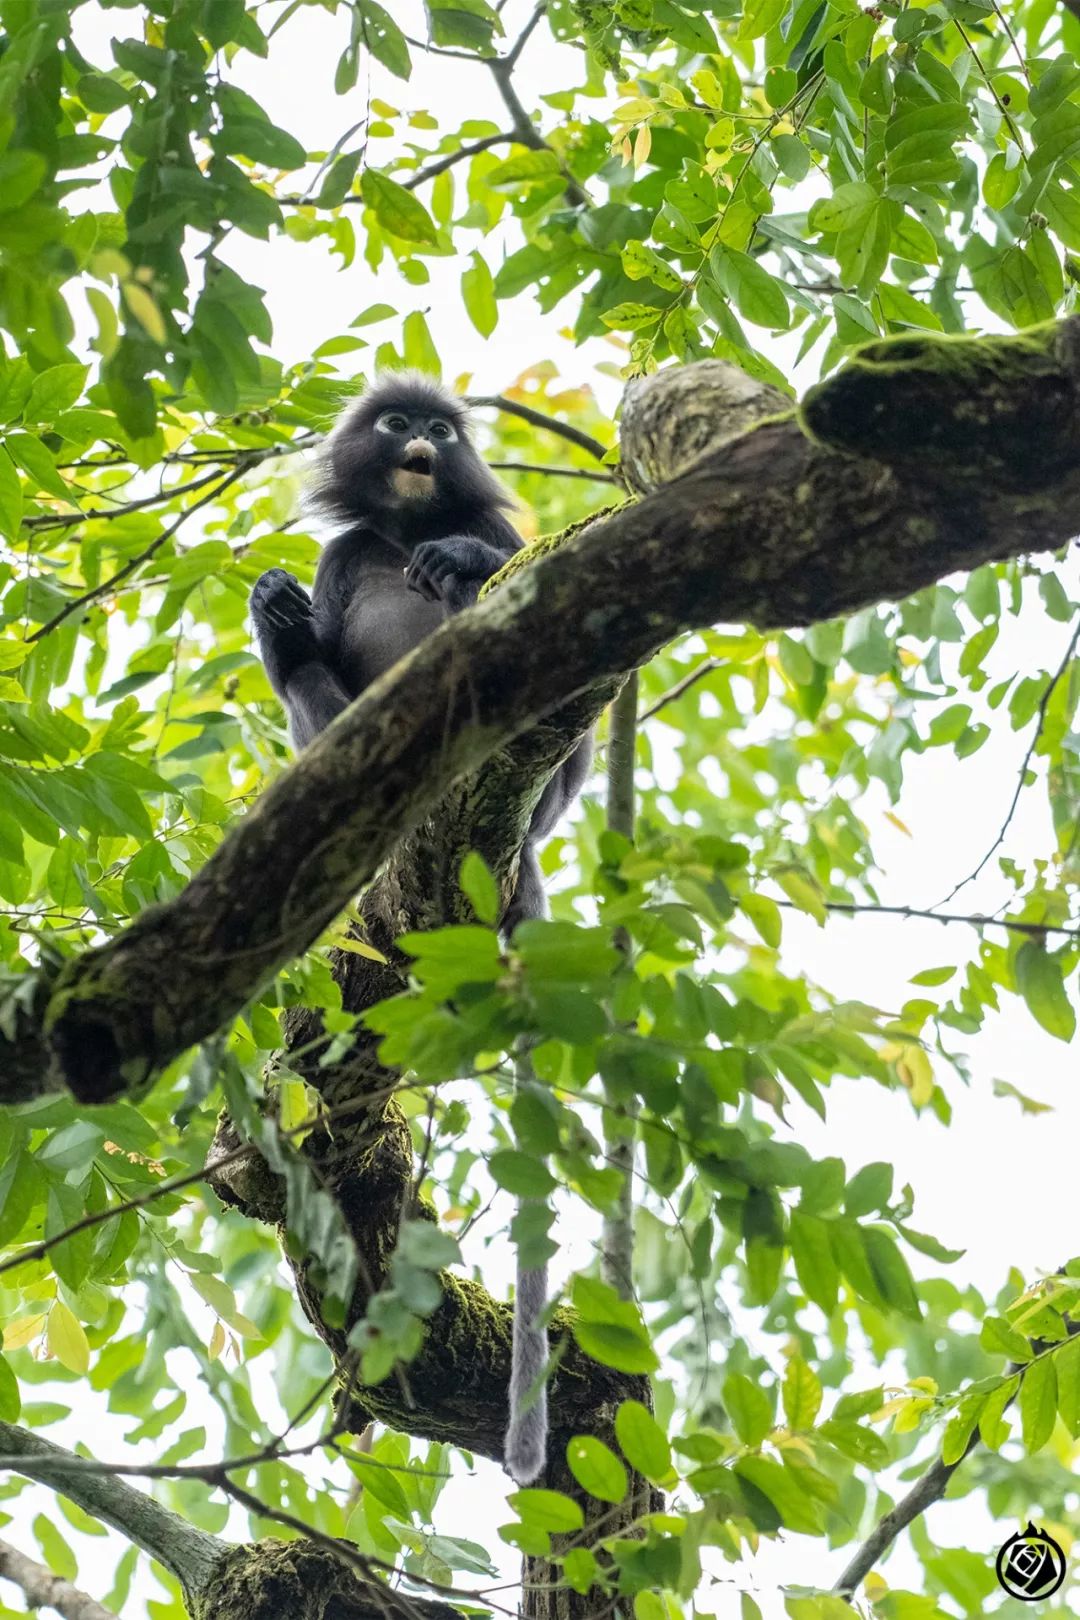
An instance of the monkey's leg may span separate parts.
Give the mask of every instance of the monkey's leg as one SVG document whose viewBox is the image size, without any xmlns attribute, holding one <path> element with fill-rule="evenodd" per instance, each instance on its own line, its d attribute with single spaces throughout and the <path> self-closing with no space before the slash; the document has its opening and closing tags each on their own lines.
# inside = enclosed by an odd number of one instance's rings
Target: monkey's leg
<svg viewBox="0 0 1080 1620">
<path fill-rule="evenodd" d="M 348 706 L 352 699 L 335 673 L 324 662 L 312 660 L 301 665 L 291 673 L 287 680 L 284 699 L 290 722 L 290 730 L 296 749 L 302 749 Z"/>
<path fill-rule="evenodd" d="M 505 939 L 509 939 L 518 923 L 533 918 L 546 916 L 547 906 L 542 875 L 535 847 L 531 842 L 527 842 L 520 852 L 516 887 L 500 926 Z"/>
</svg>

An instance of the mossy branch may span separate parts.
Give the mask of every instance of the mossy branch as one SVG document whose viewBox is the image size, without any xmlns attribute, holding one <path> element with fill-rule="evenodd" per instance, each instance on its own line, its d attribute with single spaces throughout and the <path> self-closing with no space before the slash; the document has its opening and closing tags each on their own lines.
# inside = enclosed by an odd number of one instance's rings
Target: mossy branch
<svg viewBox="0 0 1080 1620">
<path fill-rule="evenodd" d="M 160 1066 L 229 1020 L 267 978 L 305 948 L 385 859 L 397 839 L 418 827 L 455 788 L 576 694 L 595 713 L 620 677 L 677 634 L 724 619 L 772 627 L 803 625 L 919 589 L 951 572 L 1067 542 L 1080 527 L 1080 322 L 1076 318 L 1011 339 L 900 339 L 874 345 L 809 395 L 801 413 L 772 414 L 782 401 L 750 389 L 757 424 L 731 438 L 732 378 L 745 393 L 746 380 L 718 361 L 661 373 L 631 390 L 623 417 L 623 464 L 642 499 L 592 521 L 445 626 L 361 696 L 263 796 L 183 893 L 69 965 L 50 1000 L 46 1020 L 51 1062 L 62 1081 L 84 1100 L 99 1100 L 145 1082 Z M 720 443 L 709 436 L 709 420 L 722 422 Z"/>
</svg>

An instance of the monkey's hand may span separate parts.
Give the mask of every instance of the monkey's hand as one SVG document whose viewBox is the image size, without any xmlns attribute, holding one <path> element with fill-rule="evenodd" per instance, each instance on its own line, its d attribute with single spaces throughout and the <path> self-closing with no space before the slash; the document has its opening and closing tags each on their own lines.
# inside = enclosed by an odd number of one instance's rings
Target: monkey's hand
<svg viewBox="0 0 1080 1620">
<path fill-rule="evenodd" d="M 272 684 L 279 688 L 299 665 L 321 658 L 309 596 L 292 575 L 280 568 L 273 568 L 259 577 L 252 591 L 250 609 L 261 653 Z"/>
<path fill-rule="evenodd" d="M 506 557 L 485 542 L 464 536 L 455 536 L 444 539 L 423 542 L 416 547 L 405 573 L 406 586 L 429 600 L 441 602 L 453 613 L 475 603 L 481 585 L 502 567 Z"/>
</svg>

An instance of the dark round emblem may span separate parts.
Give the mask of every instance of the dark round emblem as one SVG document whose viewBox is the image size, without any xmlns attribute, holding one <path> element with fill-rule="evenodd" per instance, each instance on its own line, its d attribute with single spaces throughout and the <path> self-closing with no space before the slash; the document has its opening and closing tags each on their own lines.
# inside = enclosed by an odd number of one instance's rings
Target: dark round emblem
<svg viewBox="0 0 1080 1620">
<path fill-rule="evenodd" d="M 1062 1585 L 1066 1574 L 1066 1559 L 1061 1547 L 1050 1535 L 1029 1521 L 1025 1529 L 1005 1542 L 997 1556 L 996 1571 L 999 1584 L 1011 1596 L 1022 1601 L 1044 1600 L 1057 1592 Z"/>
</svg>

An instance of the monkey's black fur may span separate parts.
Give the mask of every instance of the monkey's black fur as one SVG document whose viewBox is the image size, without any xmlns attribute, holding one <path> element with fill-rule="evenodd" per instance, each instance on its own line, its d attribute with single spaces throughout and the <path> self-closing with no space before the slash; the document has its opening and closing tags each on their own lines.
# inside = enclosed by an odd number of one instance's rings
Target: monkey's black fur
<svg viewBox="0 0 1080 1620">
<path fill-rule="evenodd" d="M 376 678 L 438 627 L 443 618 L 473 604 L 480 588 L 520 547 L 519 538 L 503 513 L 511 500 L 471 446 L 464 406 L 431 380 L 415 374 L 390 373 L 378 380 L 341 419 L 322 452 L 315 490 L 316 505 L 346 526 L 322 553 L 310 599 L 293 576 L 278 568 L 261 575 L 252 592 L 251 611 L 260 652 L 272 686 L 287 708 L 293 740 L 301 749 Z M 548 1360 L 546 1267 L 518 1267 L 506 1465 L 518 1483 L 528 1483 L 544 1467 L 547 1439 L 546 1394 L 541 1379 Z M 520 860 L 516 890 L 501 924 L 507 935 L 520 920 L 544 915 L 545 902 L 535 843 L 548 834 L 583 784 L 591 759 L 591 741 L 586 739 L 548 784 L 534 812 Z"/>
<path fill-rule="evenodd" d="M 471 445 L 464 405 L 431 379 L 413 372 L 383 374 L 344 415 L 326 442 L 315 478 L 314 501 L 321 510 L 347 526 L 323 549 L 310 598 L 292 575 L 274 568 L 258 579 L 251 597 L 251 612 L 260 653 L 272 686 L 287 709 L 293 741 L 301 749 L 376 678 L 436 629 L 445 617 L 473 604 L 481 587 L 520 547 L 520 539 L 504 514 L 512 501 Z M 516 891 L 501 925 L 508 934 L 521 919 L 544 915 L 544 895 L 534 843 L 548 835 L 584 783 L 592 751 L 586 741 L 548 784 L 535 810 L 520 861 Z"/>
</svg>

